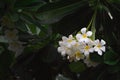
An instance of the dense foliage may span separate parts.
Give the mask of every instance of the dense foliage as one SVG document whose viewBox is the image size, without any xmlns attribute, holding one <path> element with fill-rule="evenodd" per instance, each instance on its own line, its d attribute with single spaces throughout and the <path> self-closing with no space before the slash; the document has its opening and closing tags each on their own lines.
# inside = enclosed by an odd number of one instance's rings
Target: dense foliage
<svg viewBox="0 0 120 80">
<path fill-rule="evenodd" d="M 0 80 L 120 80 L 120 33 L 119 29 L 120 23 L 120 0 L 0 0 Z M 82 27 L 86 27 L 93 32 L 92 39 L 104 39 L 106 42 L 106 50 L 102 56 L 95 53 L 91 54 L 90 57 L 91 60 L 99 64 L 95 67 L 88 67 L 82 62 L 78 61 L 74 61 L 70 62 L 67 58 L 61 56 L 61 54 L 57 50 L 58 46 L 58 41 L 61 40 L 62 36 L 68 36 L 72 33 L 74 35 L 80 31 Z"/>
</svg>

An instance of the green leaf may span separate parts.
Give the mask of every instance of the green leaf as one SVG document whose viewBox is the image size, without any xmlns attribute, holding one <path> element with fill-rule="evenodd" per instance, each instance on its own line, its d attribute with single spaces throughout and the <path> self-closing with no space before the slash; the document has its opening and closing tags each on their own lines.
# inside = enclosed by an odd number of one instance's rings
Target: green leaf
<svg viewBox="0 0 120 80">
<path fill-rule="evenodd" d="M 9 73 L 9 69 L 13 62 L 15 58 L 14 59 L 14 54 L 12 53 L 10 53 L 7 51 L 5 52 L 0 55 L 0 79 L 2 77 L 6 78 L 4 77 L 7 76 Z"/>
<path fill-rule="evenodd" d="M 19 20 L 19 15 L 16 13 L 13 12 L 9 14 L 10 18 L 13 22 L 15 22 Z"/>
<path fill-rule="evenodd" d="M 15 26 L 19 29 L 24 32 L 27 32 L 28 30 L 25 24 L 22 20 L 17 20 L 19 21 L 15 22 Z"/>
<path fill-rule="evenodd" d="M 50 63 L 60 58 L 58 57 L 59 53 L 58 55 L 56 48 L 52 45 L 49 45 L 42 49 L 43 51 L 44 49 L 44 53 L 45 53 L 43 57 L 42 58 L 43 61 L 49 63 Z"/>
<path fill-rule="evenodd" d="M 44 2 L 40 0 L 17 0 L 15 4 L 16 7 L 22 7 L 27 6 L 32 4 Z"/>
<path fill-rule="evenodd" d="M 112 66 L 108 67 L 108 71 L 111 73 L 115 73 L 120 71 L 120 65 L 115 65 L 117 66 Z"/>
<path fill-rule="evenodd" d="M 92 53 L 91 55 L 90 53 L 90 60 L 93 60 L 91 61 L 102 63 L 103 61 L 102 56 L 101 56 L 96 53 Z"/>
<path fill-rule="evenodd" d="M 104 63 L 108 64 L 109 65 L 113 65 L 117 64 L 120 60 L 118 55 L 112 50 L 111 49 L 105 53 L 104 56 Z"/>
<path fill-rule="evenodd" d="M 93 39 L 91 40 L 95 40 L 95 36 L 96 32 L 95 24 L 96 20 L 94 18 L 91 29 L 92 33 L 93 33 L 91 38 Z M 95 14 L 95 16 L 96 16 L 96 15 Z"/>
<path fill-rule="evenodd" d="M 111 3 L 115 3 L 119 4 L 120 2 L 120 0 L 107 0 Z"/>
<path fill-rule="evenodd" d="M 21 17 L 20 17 L 22 21 L 23 21 L 28 24 L 33 24 L 37 26 L 39 29 L 40 27 L 40 30 L 46 33 L 47 33 L 47 28 L 46 28 L 40 24 L 40 22 L 33 17 L 31 13 L 23 12 L 25 13 L 21 14 Z"/>
<path fill-rule="evenodd" d="M 33 34 L 31 35 L 36 35 L 34 34 L 39 35 L 40 31 L 40 30 L 36 25 L 32 24 L 26 24 L 27 30 L 28 28 L 28 33 Z"/>
<path fill-rule="evenodd" d="M 85 65 L 81 62 L 71 62 L 69 65 L 70 70 L 73 72 L 78 73 L 78 72 L 82 72 L 86 69 Z"/>
<path fill-rule="evenodd" d="M 1 45 L 0 48 L 0 55 L 4 50 L 4 49 Z"/>
<path fill-rule="evenodd" d="M 79 1 L 81 2 L 77 2 L 63 7 L 58 7 L 60 8 L 53 9 L 46 11 L 38 13 L 35 15 L 41 22 L 41 23 L 45 24 L 49 24 L 54 23 L 58 21 L 64 17 L 65 16 L 72 13 L 73 12 L 80 8 L 80 7 L 85 5 L 84 1 Z M 47 6 L 47 5 L 46 4 L 46 6 Z"/>
</svg>

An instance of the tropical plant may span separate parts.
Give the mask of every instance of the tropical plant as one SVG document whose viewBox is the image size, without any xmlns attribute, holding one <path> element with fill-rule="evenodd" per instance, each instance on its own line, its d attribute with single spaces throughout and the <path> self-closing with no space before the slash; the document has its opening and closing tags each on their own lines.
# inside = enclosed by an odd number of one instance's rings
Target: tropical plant
<svg viewBox="0 0 120 80">
<path fill-rule="evenodd" d="M 120 36 L 119 28 L 120 24 L 120 0 L 0 0 L 0 80 L 57 80 L 114 80 L 120 80 Z M 106 50 L 102 49 L 102 54 L 99 50 L 99 46 L 92 45 L 91 47 L 95 47 L 94 52 L 90 52 L 89 58 L 85 61 L 81 59 L 79 52 L 74 52 L 76 53 L 73 57 L 67 53 L 64 53 L 68 55 L 61 56 L 61 52 L 64 51 L 59 49 L 65 44 L 70 45 L 68 40 L 68 44 L 64 39 L 62 45 L 58 42 L 63 39 L 63 35 L 66 40 L 72 37 L 72 40 L 77 41 L 81 40 L 80 36 L 76 35 L 77 34 L 81 35 L 86 31 L 91 31 L 88 36 L 92 40 L 103 45 L 104 41 L 107 44 L 104 44 Z M 90 67 L 86 65 L 88 60 L 89 61 L 97 63 L 94 67 Z M 68 35 L 74 35 L 71 37 Z M 86 43 L 84 45 L 89 45 Z"/>
</svg>

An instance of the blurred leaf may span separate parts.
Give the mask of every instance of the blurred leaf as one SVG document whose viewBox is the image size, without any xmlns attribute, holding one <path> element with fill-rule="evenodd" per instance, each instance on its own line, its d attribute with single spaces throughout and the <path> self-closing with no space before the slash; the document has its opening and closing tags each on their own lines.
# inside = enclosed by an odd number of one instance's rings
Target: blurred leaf
<svg viewBox="0 0 120 80">
<path fill-rule="evenodd" d="M 96 22 L 96 16 L 97 12 L 95 11 L 93 16 L 92 19 L 93 17 L 91 27 L 92 34 L 92 38 L 91 36 L 92 40 L 95 40 L 96 28 L 95 29 L 96 24 L 95 26 Z"/>
<path fill-rule="evenodd" d="M 66 6 L 54 9 L 52 9 L 47 11 L 41 12 L 43 13 L 38 13 L 35 15 L 41 22 L 41 23 L 45 24 L 49 24 L 54 23 L 58 21 L 64 17 L 65 16 L 69 14 L 70 14 L 76 10 L 80 8 L 80 7 L 85 5 L 85 2 L 83 1 L 79 1 L 81 2 L 77 2 Z M 46 4 L 46 6 L 47 6 L 47 5 Z"/>
<path fill-rule="evenodd" d="M 13 6 L 16 0 L 0 0 L 6 3 L 4 4 L 8 3 L 6 4 L 11 5 Z"/>
<path fill-rule="evenodd" d="M 115 73 L 120 71 L 120 64 L 117 65 L 108 67 L 108 71 L 111 73 Z"/>
<path fill-rule="evenodd" d="M 92 53 L 91 55 L 90 53 L 90 60 L 93 60 L 91 61 L 102 63 L 103 61 L 102 57 L 96 53 Z"/>
<path fill-rule="evenodd" d="M 21 20 L 22 20 L 26 23 L 31 24 L 33 24 L 40 28 L 40 30 L 46 33 L 47 33 L 47 28 L 41 25 L 39 21 L 34 18 L 31 13 L 23 12 L 25 13 L 21 14 L 21 18 L 20 16 Z"/>
<path fill-rule="evenodd" d="M 36 6 L 25 7 L 22 9 L 29 11 L 27 10 L 32 11 L 36 11 L 41 7 L 46 4 L 44 3 L 40 3 L 42 4 L 34 5 Z"/>
<path fill-rule="evenodd" d="M 19 7 L 17 6 L 21 7 L 25 6 L 23 7 L 28 6 L 34 4 L 38 3 L 36 4 L 44 2 L 41 0 L 17 0 L 15 4 L 16 7 Z"/>
<path fill-rule="evenodd" d="M 104 63 L 108 64 L 109 65 L 113 65 L 117 64 L 120 60 L 118 55 L 112 50 L 111 49 L 105 53 L 104 56 Z"/>
<path fill-rule="evenodd" d="M 27 30 L 28 28 L 28 33 L 32 34 L 33 35 L 39 35 L 40 31 L 40 30 L 36 25 L 32 24 L 26 24 Z"/>
<path fill-rule="evenodd" d="M 81 62 L 71 62 L 69 65 L 70 70 L 73 72 L 78 73 L 78 72 L 82 72 L 86 69 L 85 65 Z"/>
<path fill-rule="evenodd" d="M 19 15 L 16 13 L 13 12 L 9 14 L 10 18 L 13 22 L 15 22 L 19 20 Z"/>
<path fill-rule="evenodd" d="M 43 61 L 49 63 L 57 60 L 58 59 L 59 59 L 58 55 L 59 55 L 57 52 L 56 48 L 52 45 L 48 45 L 50 46 L 45 47 L 44 51 L 45 49 L 45 53 L 43 57 L 42 58 Z"/>
<path fill-rule="evenodd" d="M 0 55 L 4 50 L 4 49 L 1 45 L 0 48 Z"/>
<path fill-rule="evenodd" d="M 114 3 L 120 3 L 120 0 L 108 0 L 109 2 Z"/>
<path fill-rule="evenodd" d="M 10 71 L 9 70 L 9 69 L 11 65 L 14 60 L 14 54 L 10 53 L 8 53 L 8 51 L 5 52 L 0 55 L 0 79 L 2 76 L 4 80 L 6 76 L 7 77 Z M 6 52 L 7 52 L 7 53 L 6 54 Z"/>
<path fill-rule="evenodd" d="M 15 22 L 15 26 L 19 29 L 24 32 L 27 32 L 28 30 L 25 24 L 22 20 L 17 20 L 19 21 Z"/>
</svg>

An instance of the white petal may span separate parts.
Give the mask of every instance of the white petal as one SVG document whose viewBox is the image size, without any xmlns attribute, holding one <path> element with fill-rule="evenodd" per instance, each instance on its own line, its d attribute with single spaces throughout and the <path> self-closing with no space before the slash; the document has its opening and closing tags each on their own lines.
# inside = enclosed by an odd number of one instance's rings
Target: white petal
<svg viewBox="0 0 120 80">
<path fill-rule="evenodd" d="M 61 52 L 62 51 L 61 47 L 59 47 L 57 48 L 58 52 Z"/>
<path fill-rule="evenodd" d="M 82 34 L 86 33 L 87 28 L 86 30 L 86 28 L 82 28 L 81 31 Z"/>
<path fill-rule="evenodd" d="M 61 52 L 62 57 L 63 56 L 67 55 L 66 54 L 65 51 Z"/>
<path fill-rule="evenodd" d="M 98 50 L 98 54 L 101 55 L 102 55 L 102 51 L 100 50 Z"/>
<path fill-rule="evenodd" d="M 84 41 L 89 44 L 91 45 L 91 40 L 88 38 L 83 38 L 83 42 Z"/>
<path fill-rule="evenodd" d="M 90 31 L 88 31 L 87 34 L 87 36 L 90 36 L 88 37 L 92 36 L 92 32 Z"/>
<path fill-rule="evenodd" d="M 59 41 L 59 42 L 60 47 L 63 43 L 62 41 Z"/>
<path fill-rule="evenodd" d="M 76 60 L 80 60 L 80 57 L 76 57 Z"/>
<path fill-rule="evenodd" d="M 99 48 L 95 46 L 94 49 L 96 51 L 100 50 L 99 49 Z"/>
<path fill-rule="evenodd" d="M 67 38 L 68 37 L 64 36 L 62 38 L 63 41 L 67 40 Z"/>
<path fill-rule="evenodd" d="M 67 47 L 70 48 L 73 46 L 70 44 L 68 44 Z"/>
<path fill-rule="evenodd" d="M 73 36 L 71 35 L 68 36 L 70 37 L 68 38 L 73 39 Z"/>
<path fill-rule="evenodd" d="M 100 48 L 104 53 L 105 51 L 105 46 L 104 46 Z"/>
<path fill-rule="evenodd" d="M 97 45 L 99 42 L 98 38 L 97 40 L 96 40 L 93 42 Z"/>
<path fill-rule="evenodd" d="M 95 50 L 92 48 L 90 48 L 89 51 L 92 52 Z"/>
<path fill-rule="evenodd" d="M 89 55 L 89 52 L 87 51 L 85 51 L 84 55 L 87 56 Z"/>
<path fill-rule="evenodd" d="M 101 40 L 101 44 L 104 45 L 107 43 L 103 40 Z"/>
<path fill-rule="evenodd" d="M 82 37 L 82 35 L 81 34 L 77 34 L 76 37 L 76 38 L 79 42 Z"/>
<path fill-rule="evenodd" d="M 71 44 L 74 45 L 76 44 L 76 41 L 72 41 Z"/>
</svg>

